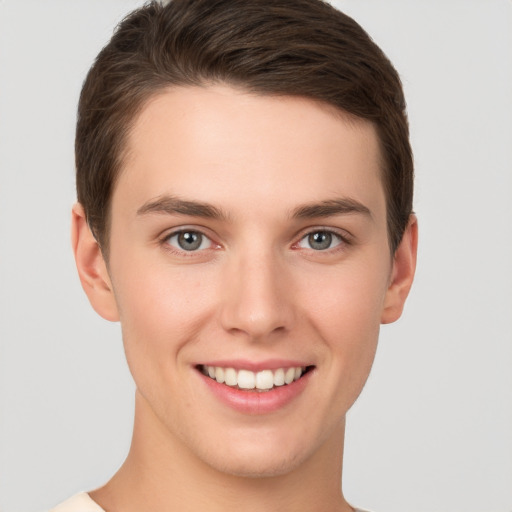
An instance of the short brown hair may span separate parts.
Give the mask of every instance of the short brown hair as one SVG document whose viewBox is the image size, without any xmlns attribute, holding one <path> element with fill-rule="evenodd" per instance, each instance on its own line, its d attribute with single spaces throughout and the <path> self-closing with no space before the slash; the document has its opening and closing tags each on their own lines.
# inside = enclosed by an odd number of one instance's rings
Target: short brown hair
<svg viewBox="0 0 512 512">
<path fill-rule="evenodd" d="M 102 49 L 87 76 L 80 95 L 75 145 L 78 201 L 84 206 L 88 222 L 105 255 L 108 255 L 109 215 L 112 192 L 121 168 L 126 138 L 140 111 L 151 97 L 169 87 L 226 83 L 259 94 L 301 96 L 321 101 L 359 118 L 370 120 L 378 130 L 383 160 L 383 182 L 386 195 L 389 245 L 393 252 L 398 246 L 412 211 L 413 181 L 413 161 L 409 138 L 405 101 L 399 76 L 387 57 L 355 21 L 322 0 L 173 0 L 166 5 L 153 1 L 129 14 L 119 25 L 109 43 Z"/>
</svg>

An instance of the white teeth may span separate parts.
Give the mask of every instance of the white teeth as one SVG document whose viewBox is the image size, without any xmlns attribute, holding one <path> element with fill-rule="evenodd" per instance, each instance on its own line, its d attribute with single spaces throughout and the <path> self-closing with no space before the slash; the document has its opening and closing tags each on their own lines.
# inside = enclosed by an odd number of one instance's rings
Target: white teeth
<svg viewBox="0 0 512 512">
<path fill-rule="evenodd" d="M 238 387 L 242 389 L 254 389 L 256 380 L 254 372 L 246 370 L 240 370 L 238 373 Z"/>
<path fill-rule="evenodd" d="M 225 383 L 229 386 L 236 386 L 237 384 L 237 373 L 235 369 L 231 368 L 227 368 L 224 373 Z"/>
<path fill-rule="evenodd" d="M 224 383 L 224 369 L 220 367 L 216 367 L 215 370 L 215 377 L 216 381 L 220 383 Z"/>
<path fill-rule="evenodd" d="M 274 374 L 274 385 L 277 386 L 281 386 L 285 384 L 285 374 L 284 369 L 280 368 L 281 369 L 276 370 Z"/>
<path fill-rule="evenodd" d="M 291 384 L 289 383 L 293 382 L 295 374 L 295 369 L 293 368 L 288 368 L 285 373 L 285 383 L 287 384 Z"/>
<path fill-rule="evenodd" d="M 273 379 L 273 374 L 271 370 L 265 370 L 257 373 L 256 376 L 256 388 L 262 390 L 270 389 L 274 386 Z"/>
<path fill-rule="evenodd" d="M 279 368 L 275 370 L 264 370 L 257 372 L 243 369 L 238 371 L 233 368 L 227 368 L 211 366 L 201 366 L 201 372 L 220 383 L 224 383 L 229 386 L 247 390 L 251 390 L 256 389 L 262 391 L 266 391 L 271 389 L 276 386 L 281 386 L 289 384 L 297 380 L 303 375 L 305 368 L 301 367 L 297 367 Z"/>
</svg>

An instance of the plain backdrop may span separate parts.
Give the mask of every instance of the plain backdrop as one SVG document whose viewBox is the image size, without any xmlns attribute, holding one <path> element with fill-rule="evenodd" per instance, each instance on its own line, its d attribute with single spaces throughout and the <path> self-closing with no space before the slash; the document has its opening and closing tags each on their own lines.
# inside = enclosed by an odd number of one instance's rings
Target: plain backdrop
<svg viewBox="0 0 512 512">
<path fill-rule="evenodd" d="M 353 504 L 379 512 L 512 512 L 512 2 L 508 0 L 343 0 L 335 3 L 362 24 L 393 61 L 402 77 L 408 102 L 417 176 L 415 208 L 419 218 L 421 238 L 417 279 L 403 318 L 394 325 L 384 326 L 373 372 L 363 394 L 349 414 L 344 475 L 345 494 Z M 41 511 L 79 491 L 91 489 L 105 482 L 122 462 L 130 442 L 134 387 L 124 361 L 119 326 L 102 320 L 91 309 L 78 283 L 69 242 L 70 209 L 75 199 L 73 145 L 76 103 L 82 81 L 94 57 L 110 36 L 117 21 L 142 2 L 134 0 L 2 0 L 0 4 L 0 504 L 1 512 Z"/>
</svg>

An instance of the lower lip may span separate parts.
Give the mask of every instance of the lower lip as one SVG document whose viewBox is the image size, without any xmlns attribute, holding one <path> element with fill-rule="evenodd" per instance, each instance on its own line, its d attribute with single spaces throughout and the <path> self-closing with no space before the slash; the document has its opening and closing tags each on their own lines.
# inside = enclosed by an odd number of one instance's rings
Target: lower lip
<svg viewBox="0 0 512 512">
<path fill-rule="evenodd" d="M 245 391 L 219 383 L 215 380 L 209 377 L 204 375 L 198 371 L 198 373 L 210 390 L 222 403 L 239 412 L 255 415 L 271 413 L 285 407 L 303 392 L 313 371 L 309 371 L 296 381 L 292 382 L 291 384 L 275 387 L 268 391 L 260 391 L 253 390 Z"/>
</svg>

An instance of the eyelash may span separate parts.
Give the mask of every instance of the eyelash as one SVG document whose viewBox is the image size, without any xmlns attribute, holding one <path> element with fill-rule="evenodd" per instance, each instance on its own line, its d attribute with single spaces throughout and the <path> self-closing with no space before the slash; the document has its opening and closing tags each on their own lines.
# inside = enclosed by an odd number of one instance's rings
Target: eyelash
<svg viewBox="0 0 512 512">
<path fill-rule="evenodd" d="M 192 257 L 196 256 L 200 253 L 209 249 L 217 249 L 221 247 L 220 244 L 215 243 L 211 238 L 199 229 L 188 228 L 184 228 L 166 234 L 161 238 L 160 243 L 169 251 L 182 257 Z M 338 241 L 334 247 L 329 247 L 325 249 L 314 249 L 311 247 L 303 249 L 319 254 L 322 253 L 327 254 L 331 254 L 344 249 L 348 246 L 352 245 L 352 241 L 350 235 L 341 233 L 331 228 L 320 228 L 311 229 L 301 235 L 298 241 L 292 245 L 292 249 L 300 250 L 300 244 L 312 235 L 321 234 L 327 235 Z M 170 239 L 186 233 L 198 235 L 202 237 L 199 248 L 192 250 L 188 250 L 176 247 L 170 244 Z M 206 240 L 209 241 L 209 247 L 204 248 L 200 248 Z"/>
<path fill-rule="evenodd" d="M 347 235 L 343 235 L 337 231 L 329 228 L 317 228 L 304 233 L 301 237 L 292 247 L 297 248 L 302 247 L 300 244 L 304 242 L 309 243 L 310 247 L 304 249 L 317 253 L 331 254 L 344 249 L 351 244 L 351 241 Z M 335 247 L 328 247 L 324 249 L 315 249 L 311 247 L 311 242 L 310 237 L 320 234 L 328 235 L 329 245 L 337 240 Z"/>
<path fill-rule="evenodd" d="M 213 247 L 219 248 L 221 246 L 213 242 L 211 238 L 200 230 L 191 228 L 183 228 L 164 235 L 160 242 L 167 250 L 182 257 L 193 257 L 202 252 Z M 200 248 L 193 250 L 188 250 L 171 245 L 170 241 L 171 239 L 187 233 L 190 234 L 199 235 L 201 238 L 200 247 L 205 241 L 205 240 L 209 242 L 210 247 L 204 248 Z"/>
</svg>

